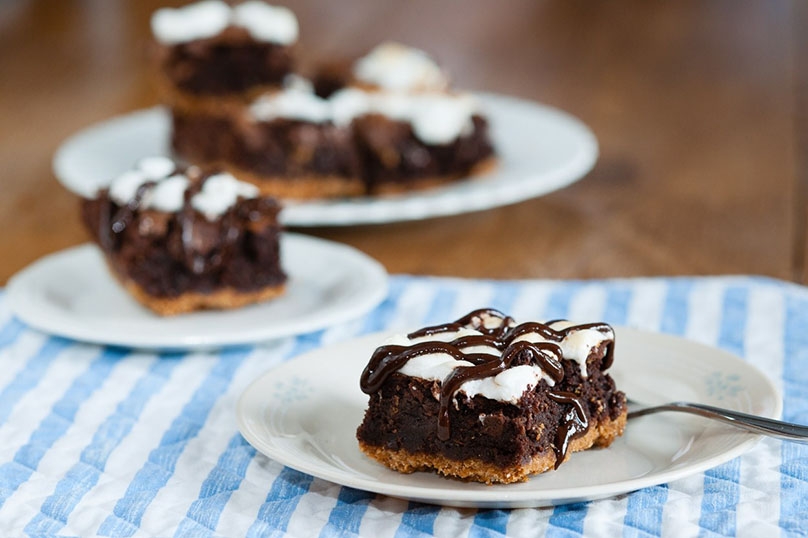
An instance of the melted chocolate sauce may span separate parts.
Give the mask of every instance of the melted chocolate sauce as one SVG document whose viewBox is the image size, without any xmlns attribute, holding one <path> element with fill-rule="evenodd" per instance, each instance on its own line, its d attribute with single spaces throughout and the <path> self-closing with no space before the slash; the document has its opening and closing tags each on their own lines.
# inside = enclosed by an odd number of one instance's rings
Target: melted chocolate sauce
<svg viewBox="0 0 808 538">
<path fill-rule="evenodd" d="M 408 334 L 407 336 L 410 340 L 429 336 L 433 336 L 437 334 L 452 332 L 456 332 L 464 328 L 458 323 L 453 322 L 434 326 L 426 327 Z"/>
<path fill-rule="evenodd" d="M 546 323 L 532 322 L 523 323 L 510 330 L 506 335 L 506 340 L 510 342 L 521 336 L 526 334 L 535 333 L 548 340 L 556 342 L 560 342 L 570 334 L 584 330 L 596 330 L 605 334 L 613 334 L 613 329 L 607 323 L 597 322 L 570 326 L 564 329 L 559 330 L 553 329 L 550 325 L 564 320 L 554 320 Z M 607 350 L 602 362 L 602 369 L 606 371 L 613 363 L 614 340 L 612 339 L 607 345 Z"/>
<path fill-rule="evenodd" d="M 558 429 L 555 443 L 553 447 L 556 455 L 555 470 L 562 464 L 566 457 L 570 441 L 575 438 L 579 437 L 587 431 L 589 423 L 583 403 L 580 398 L 571 392 L 555 391 L 549 391 L 548 396 L 557 403 L 562 404 L 566 404 L 571 406 L 567 411 L 561 424 Z"/>
<path fill-rule="evenodd" d="M 494 336 L 499 338 L 509 330 L 514 324 L 514 319 L 495 309 L 489 308 L 484 308 L 473 311 L 457 320 L 456 323 L 476 330 L 484 334 Z M 496 318 L 500 320 L 500 324 L 496 327 L 485 327 L 485 318 Z"/>
<path fill-rule="evenodd" d="M 571 326 L 561 330 L 554 330 L 549 323 L 527 322 L 514 327 L 514 320 L 494 309 L 478 309 L 451 323 L 427 327 L 409 334 L 409 340 L 459 331 L 464 328 L 474 329 L 484 334 L 463 336 L 448 343 L 434 341 L 417 343 L 409 346 L 389 345 L 378 348 L 363 372 L 360 381 L 361 390 L 369 395 L 378 391 L 387 379 L 414 357 L 434 353 L 445 353 L 458 360 L 470 362 L 471 366 L 459 365 L 441 382 L 438 438 L 444 442 L 450 438 L 449 408 L 457 391 L 465 382 L 495 376 L 513 366 L 527 364 L 539 366 L 556 384 L 563 379 L 562 353 L 559 343 L 571 333 L 583 330 L 595 330 L 612 335 L 612 328 L 603 322 Z M 565 460 L 570 441 L 588 431 L 589 423 L 584 403 L 576 394 L 560 391 L 548 391 L 549 398 L 560 405 L 569 406 L 559 427 L 553 448 L 556 454 L 556 469 Z M 499 351 L 497 355 L 486 353 L 463 353 L 460 349 L 486 345 Z M 603 360 L 603 370 L 613 364 L 613 340 L 608 342 L 606 354 Z M 539 334 L 546 342 L 513 341 L 521 336 L 530 333 Z M 501 320 L 497 327 L 486 327 L 485 320 L 492 317 Z"/>
<path fill-rule="evenodd" d="M 437 353 L 447 353 L 457 360 L 466 360 L 466 356 L 450 343 L 438 342 L 424 342 L 410 346 L 389 345 L 378 348 L 363 372 L 360 379 L 360 385 L 363 392 L 370 394 L 379 390 L 389 376 L 398 370 L 412 358 L 423 355 Z"/>
<path fill-rule="evenodd" d="M 426 327 L 407 335 L 409 339 L 415 339 L 442 333 L 452 332 L 456 332 L 464 328 L 473 329 L 490 336 L 499 337 L 507 331 L 512 325 L 515 320 L 492 308 L 484 308 L 475 310 L 453 322 L 444 324 Z M 501 320 L 500 326 L 492 328 L 487 328 L 484 323 L 485 317 L 493 317 Z"/>
</svg>

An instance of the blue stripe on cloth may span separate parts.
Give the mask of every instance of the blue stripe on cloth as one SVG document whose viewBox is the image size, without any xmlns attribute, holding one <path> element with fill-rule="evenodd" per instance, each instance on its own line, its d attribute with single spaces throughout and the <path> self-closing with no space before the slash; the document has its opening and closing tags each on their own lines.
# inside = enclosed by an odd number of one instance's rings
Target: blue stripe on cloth
<svg viewBox="0 0 808 538">
<path fill-rule="evenodd" d="M 236 371 L 253 348 L 233 348 L 222 352 L 217 362 L 163 436 L 158 446 L 150 452 L 147 461 L 135 475 L 122 498 L 118 500 L 111 514 L 104 521 L 98 531 L 98 535 L 130 536 L 136 532 L 140 526 L 143 515 L 157 494 L 166 484 L 173 474 L 178 460 L 190 440 L 197 436 L 204 425 L 213 406 L 218 399 L 228 388 Z"/>
<path fill-rule="evenodd" d="M 361 334 L 377 332 L 382 330 L 387 327 L 396 311 L 401 297 L 406 288 L 400 285 L 391 285 L 388 291 L 388 296 L 376 308 L 366 315 Z"/>
<path fill-rule="evenodd" d="M 589 502 L 556 507 L 550 517 L 546 537 L 574 536 L 583 534 L 585 518 L 587 517 Z M 629 308 L 633 294 L 633 289 L 615 286 L 608 289 L 603 311 L 602 317 L 610 323 L 620 325 L 625 324 L 628 317 Z M 575 289 L 573 289 L 573 293 L 568 292 L 556 298 L 551 296 L 552 308 L 557 308 L 564 311 L 554 314 L 558 317 L 567 317 Z M 548 318 L 554 316 L 548 314 Z"/>
<path fill-rule="evenodd" d="M 627 321 L 629 313 L 629 309 L 633 295 L 634 290 L 630 288 L 613 288 L 608 291 L 602 317 L 610 323 L 617 325 L 624 325 Z"/>
<path fill-rule="evenodd" d="M 264 503 L 259 510 L 255 521 L 246 534 L 246 538 L 259 538 L 269 536 L 284 536 L 290 520 L 301 498 L 307 494 L 313 480 L 312 476 L 284 467 L 273 483 Z"/>
<path fill-rule="evenodd" d="M 742 357 L 745 353 L 744 344 L 746 328 L 749 293 L 748 288 L 734 286 L 726 289 L 724 296 L 718 346 Z"/>
<path fill-rule="evenodd" d="M 588 508 L 588 502 L 583 502 L 558 506 L 554 509 L 549 521 L 550 526 L 547 529 L 545 537 L 550 538 L 563 538 L 583 535 L 583 524 Z"/>
<path fill-rule="evenodd" d="M 234 491 L 239 487 L 254 456 L 257 451 L 237 432 L 231 439 L 226 450 L 220 456 L 215 467 L 203 483 L 197 500 L 192 503 L 185 516 L 176 529 L 175 536 L 180 537 L 203 537 L 212 536 L 224 508 Z"/>
<path fill-rule="evenodd" d="M 237 433 L 231 440 L 224 452 L 219 456 L 216 466 L 211 470 L 202 485 L 197 499 L 191 505 L 177 529 L 175 536 L 211 536 L 217 525 L 223 511 L 233 492 L 237 490 L 246 475 L 247 469 L 257 452 Z M 319 346 L 325 331 L 321 331 L 299 336 L 284 358 L 293 357 Z"/>
<path fill-rule="evenodd" d="M 701 536 L 706 536 L 709 531 L 726 536 L 736 535 L 737 507 L 740 497 L 740 457 L 735 459 L 720 466 L 705 472 L 703 497 L 699 522 Z M 743 357 L 748 303 L 748 288 L 735 286 L 726 289 L 724 296 L 718 346 Z"/>
<path fill-rule="evenodd" d="M 667 484 L 662 484 L 657 486 L 649 487 L 630 494 L 624 519 L 624 538 L 631 538 L 643 536 L 661 536 L 664 507 L 667 501 L 669 492 Z M 685 332 L 688 315 L 689 298 L 692 288 L 692 282 L 681 280 L 673 280 L 668 286 L 660 322 L 660 328 L 662 332 L 680 335 Z"/>
<path fill-rule="evenodd" d="M 507 526 L 510 514 L 509 510 L 495 510 L 481 510 L 476 514 L 473 525 L 470 529 L 469 534 L 469 538 L 492 538 L 506 536 Z"/>
<path fill-rule="evenodd" d="M 63 338 L 54 337 L 47 339 L 37 352 L 14 377 L 11 382 L 0 391 L 0 425 L 5 424 L 14 408 L 23 395 L 35 387 L 41 380 L 49 366 L 61 352 L 73 343 Z"/>
<path fill-rule="evenodd" d="M 786 309 L 784 339 L 784 361 L 783 372 L 784 404 L 783 417 L 786 420 L 808 425 L 808 347 L 808 299 L 793 297 L 786 298 Z M 790 536 L 804 536 L 808 511 L 808 445 L 786 442 L 781 444 L 781 460 L 780 503 L 779 526 Z"/>
<path fill-rule="evenodd" d="M 90 443 L 82 450 L 78 461 L 57 484 L 53 493 L 43 503 L 38 514 L 25 526 L 24 533 L 31 535 L 56 534 L 65 526 L 69 517 L 79 502 L 97 483 L 103 473 L 109 456 L 130 432 L 148 402 L 167 382 L 176 365 L 180 362 L 176 356 L 164 356 L 156 359 L 144 376 L 135 385 L 124 400 L 119 403 L 113 413 L 107 417 L 94 434 Z"/>
<path fill-rule="evenodd" d="M 414 502 L 410 502 L 406 511 L 402 515 L 401 521 L 394 538 L 420 538 L 424 536 L 430 536 L 434 535 L 434 524 L 437 517 L 440 512 L 441 507 Z"/>
<path fill-rule="evenodd" d="M 663 513 L 669 492 L 667 484 L 662 484 L 657 486 L 648 487 L 631 494 L 628 499 L 623 532 L 624 538 L 628 538 L 656 536 L 661 536 L 662 531 Z"/>
<path fill-rule="evenodd" d="M 489 302 L 489 307 L 496 309 L 508 315 L 512 314 L 513 305 L 523 287 L 515 283 L 507 282 L 497 282 L 494 291 L 494 293 Z M 487 305 L 480 305 L 481 308 Z"/>
<path fill-rule="evenodd" d="M 0 466 L 0 506 L 4 505 L 10 496 L 25 482 L 30 478 L 44 456 L 57 440 L 61 438 L 72 424 L 81 405 L 98 389 L 117 363 L 127 353 L 119 349 L 107 349 L 93 360 L 85 371 L 76 378 L 31 435 L 28 442 L 17 451 L 12 461 Z M 52 339 L 42 348 L 48 348 L 50 353 L 55 355 L 65 347 L 65 341 L 60 339 Z"/>
<path fill-rule="evenodd" d="M 617 286 L 609 289 L 607 293 L 606 303 L 601 318 L 601 320 L 614 325 L 624 325 L 627 323 L 629 308 L 634 292 L 630 287 Z"/>
<path fill-rule="evenodd" d="M 437 292 L 433 298 L 429 308 L 423 319 L 418 321 L 417 326 L 426 325 L 441 324 L 453 320 L 452 315 L 454 304 L 456 300 L 457 293 L 457 289 L 441 288 Z"/>
<path fill-rule="evenodd" d="M 561 283 L 550 295 L 545 306 L 545 310 L 541 317 L 545 320 L 549 320 L 553 319 L 566 318 L 568 315 L 573 297 L 582 289 L 583 283 L 578 282 Z"/>
<path fill-rule="evenodd" d="M 321 531 L 319 537 L 326 538 L 354 535 L 358 536 L 362 518 L 367 509 L 367 506 L 375 496 L 375 494 L 365 491 L 347 487 L 343 487 L 340 491 L 336 505 L 331 511 L 328 521 Z"/>
<path fill-rule="evenodd" d="M 660 326 L 661 332 L 677 335 L 683 335 L 686 329 L 689 315 L 689 300 L 693 285 L 692 280 L 681 280 L 677 279 L 672 281 L 668 284 L 668 291 L 665 299 Z"/>
<path fill-rule="evenodd" d="M 22 322 L 15 318 L 11 318 L 0 330 L 0 349 L 5 348 L 13 343 L 22 333 L 26 327 Z"/>
</svg>

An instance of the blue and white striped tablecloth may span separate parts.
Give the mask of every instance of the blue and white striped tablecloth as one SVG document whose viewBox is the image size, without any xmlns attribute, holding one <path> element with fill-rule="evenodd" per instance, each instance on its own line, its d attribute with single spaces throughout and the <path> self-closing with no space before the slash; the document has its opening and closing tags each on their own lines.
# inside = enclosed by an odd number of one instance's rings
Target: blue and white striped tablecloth
<svg viewBox="0 0 808 538">
<path fill-rule="evenodd" d="M 257 453 L 237 432 L 234 414 L 236 400 L 247 385 L 266 370 L 307 350 L 382 329 L 405 328 L 446 321 L 485 304 L 513 314 L 517 319 L 540 318 L 604 319 L 608 322 L 676 334 L 731 351 L 768 372 L 784 394 L 784 418 L 808 424 L 808 289 L 768 279 L 740 277 L 618 280 L 582 282 L 535 281 L 501 282 L 396 276 L 386 301 L 362 319 L 321 331 L 257 346 L 236 348 L 214 353 L 154 354 L 83 344 L 34 332 L 12 318 L 0 294 L 0 536 L 36 535 L 169 536 L 366 536 L 370 537 L 449 536 L 701 536 L 732 535 L 758 537 L 808 534 L 808 446 L 764 440 L 743 456 L 715 469 L 668 484 L 605 500 L 543 509 L 491 510 L 454 509 L 413 503 L 346 488 L 286 468 Z"/>
</svg>

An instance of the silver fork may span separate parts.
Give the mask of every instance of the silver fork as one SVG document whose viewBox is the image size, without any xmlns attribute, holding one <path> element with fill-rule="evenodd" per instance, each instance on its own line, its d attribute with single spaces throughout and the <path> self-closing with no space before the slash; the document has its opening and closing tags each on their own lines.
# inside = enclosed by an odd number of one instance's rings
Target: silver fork
<svg viewBox="0 0 808 538">
<path fill-rule="evenodd" d="M 808 443 L 808 426 L 761 417 L 737 411 L 701 404 L 677 401 L 660 405 L 644 407 L 640 404 L 629 399 L 628 403 L 632 405 L 632 409 L 628 412 L 628 418 L 631 419 L 659 412 L 668 411 L 687 413 L 722 422 L 750 432 L 769 436 L 793 442 Z M 635 404 L 641 407 L 634 408 Z"/>
</svg>

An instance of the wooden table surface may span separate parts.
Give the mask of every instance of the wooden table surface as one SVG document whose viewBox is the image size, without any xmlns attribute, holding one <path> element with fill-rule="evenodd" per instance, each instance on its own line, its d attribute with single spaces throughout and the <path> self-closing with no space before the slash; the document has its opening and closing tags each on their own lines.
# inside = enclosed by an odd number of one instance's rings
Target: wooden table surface
<svg viewBox="0 0 808 538">
<path fill-rule="evenodd" d="M 601 156 L 593 171 L 577 184 L 540 198 L 484 212 L 413 222 L 304 231 L 356 246 L 381 261 L 390 272 L 504 278 L 579 278 L 652 275 L 754 274 L 805 281 L 808 114 L 807 85 L 808 8 L 798 0 L 690 0 L 678 2 L 557 0 L 457 1 L 300 0 L 290 3 L 301 24 L 300 54 L 304 61 L 363 53 L 382 40 L 398 40 L 430 51 L 452 74 L 458 86 L 533 99 L 569 111 L 590 126 L 599 139 Z M 0 283 L 38 257 L 88 240 L 78 221 L 77 199 L 57 183 L 51 170 L 51 157 L 64 137 L 95 122 L 157 103 L 150 81 L 146 50 L 150 12 L 167 3 L 156 0 L 3 0 L 0 11 Z"/>
</svg>

